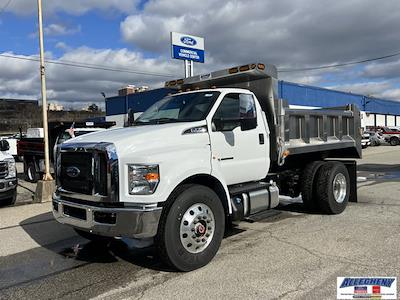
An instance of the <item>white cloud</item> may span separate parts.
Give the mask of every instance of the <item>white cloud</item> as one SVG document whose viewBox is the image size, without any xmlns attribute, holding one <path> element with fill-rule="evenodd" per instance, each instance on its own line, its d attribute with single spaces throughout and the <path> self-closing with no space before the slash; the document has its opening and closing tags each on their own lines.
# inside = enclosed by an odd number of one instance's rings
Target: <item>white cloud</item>
<svg viewBox="0 0 400 300">
<path fill-rule="evenodd" d="M 66 44 L 67 43 L 61 42 L 57 42 L 55 46 L 55 48 L 65 51 L 68 51 L 73 49 Z"/>
<path fill-rule="evenodd" d="M 378 82 L 366 82 L 360 83 L 344 84 L 332 86 L 330 86 L 327 88 L 358 94 L 369 95 L 375 97 L 386 97 L 383 95 L 388 95 L 387 92 L 391 87 L 392 83 L 388 81 L 380 81 Z"/>
<path fill-rule="evenodd" d="M 400 101 L 400 88 L 393 88 L 395 89 L 390 89 L 386 91 L 383 92 L 382 95 L 383 98 L 386 98 Z"/>
<path fill-rule="evenodd" d="M 79 25 L 75 27 L 71 28 L 68 27 L 62 24 L 58 24 L 54 23 L 49 25 L 44 28 L 44 34 L 49 36 L 68 35 L 74 34 L 77 33 L 81 31 L 81 26 Z"/>
<path fill-rule="evenodd" d="M 64 104 L 102 101 L 101 92 L 105 92 L 107 96 L 116 95 L 119 88 L 127 84 L 148 85 L 152 87 L 161 87 L 164 81 L 171 77 L 160 77 L 137 74 L 82 68 L 51 64 L 46 64 L 46 76 L 48 96 L 49 101 L 58 101 Z M 64 55 L 55 61 L 82 62 L 87 64 L 134 71 L 139 71 L 166 74 L 182 74 L 181 65 L 167 61 L 163 58 L 145 58 L 141 53 L 122 49 L 117 50 L 103 49 L 94 49 L 86 47 L 81 47 L 74 49 L 66 48 Z M 38 62 L 13 59 L 0 56 L 0 95 L 19 98 L 23 97 L 40 99 L 40 83 Z M 28 56 L 18 55 L 22 58 L 38 58 L 35 56 Z M 51 58 L 51 53 L 46 53 L 47 58 Z M 15 55 L 12 53 L 1 53 L 9 55 Z"/>
</svg>

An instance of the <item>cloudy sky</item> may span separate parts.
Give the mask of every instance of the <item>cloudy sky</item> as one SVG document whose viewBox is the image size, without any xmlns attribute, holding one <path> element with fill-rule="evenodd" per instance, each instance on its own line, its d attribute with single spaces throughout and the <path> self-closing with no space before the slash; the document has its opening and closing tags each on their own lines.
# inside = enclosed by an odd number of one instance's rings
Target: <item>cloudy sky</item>
<svg viewBox="0 0 400 300">
<path fill-rule="evenodd" d="M 367 0 L 279 0 L 206 0 L 198 1 L 176 0 L 44 0 L 44 24 L 46 59 L 58 62 L 71 62 L 108 68 L 129 70 L 129 72 L 117 72 L 68 66 L 56 64 L 47 64 L 47 85 L 50 101 L 59 102 L 69 107 L 78 107 L 90 102 L 102 102 L 101 92 L 105 92 L 107 96 L 116 95 L 117 89 L 127 84 L 148 85 L 153 88 L 161 86 L 163 81 L 183 76 L 183 61 L 171 60 L 169 40 L 171 30 L 205 37 L 206 59 L 205 64 L 195 64 L 195 73 L 204 73 L 218 69 L 257 61 L 275 64 L 281 70 L 321 66 L 356 61 L 388 55 L 400 51 L 400 0 L 371 1 Z M 0 0 L 0 97 L 36 99 L 40 97 L 38 62 L 9 57 L 36 58 L 38 54 L 36 0 Z M 400 101 L 400 55 L 392 58 L 342 68 L 280 73 L 280 78 L 284 80 L 366 94 Z"/>
</svg>

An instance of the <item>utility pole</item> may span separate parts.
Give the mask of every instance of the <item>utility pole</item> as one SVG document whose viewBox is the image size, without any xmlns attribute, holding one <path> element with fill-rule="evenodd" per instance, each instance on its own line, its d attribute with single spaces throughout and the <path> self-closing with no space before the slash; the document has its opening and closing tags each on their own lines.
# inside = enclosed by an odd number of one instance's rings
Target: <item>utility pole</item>
<svg viewBox="0 0 400 300">
<path fill-rule="evenodd" d="M 42 0 L 37 0 L 38 6 L 38 14 L 39 36 L 40 58 L 40 72 L 41 84 L 42 106 L 43 121 L 44 139 L 45 166 L 45 172 L 43 178 L 44 181 L 49 181 L 53 180 L 53 179 L 50 173 L 49 158 L 49 144 L 48 129 L 47 106 L 46 85 L 45 76 L 44 53 L 43 33 L 42 14 Z"/>
</svg>

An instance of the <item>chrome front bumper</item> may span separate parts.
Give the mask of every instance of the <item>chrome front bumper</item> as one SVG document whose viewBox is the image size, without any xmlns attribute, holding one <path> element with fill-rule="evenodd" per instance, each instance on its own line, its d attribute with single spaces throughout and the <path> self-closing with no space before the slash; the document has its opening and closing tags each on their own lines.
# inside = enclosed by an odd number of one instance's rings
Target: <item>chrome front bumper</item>
<svg viewBox="0 0 400 300">
<path fill-rule="evenodd" d="M 127 207 L 115 208 L 94 206 L 75 203 L 60 199 L 57 195 L 53 195 L 53 214 L 55 218 L 59 223 L 66 224 L 85 231 L 103 236 L 116 237 L 127 237 L 140 239 L 153 237 L 157 234 L 158 225 L 161 214 L 162 208 L 154 206 Z"/>
</svg>

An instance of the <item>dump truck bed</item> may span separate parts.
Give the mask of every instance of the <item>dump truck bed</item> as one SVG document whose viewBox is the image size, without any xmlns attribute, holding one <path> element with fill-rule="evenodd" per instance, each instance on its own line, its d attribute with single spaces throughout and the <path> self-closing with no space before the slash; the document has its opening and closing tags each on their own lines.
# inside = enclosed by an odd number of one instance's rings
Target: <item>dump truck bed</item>
<svg viewBox="0 0 400 300">
<path fill-rule="evenodd" d="M 350 105 L 342 107 L 315 109 L 297 109 L 283 108 L 284 114 L 281 121 L 283 129 L 283 133 L 281 137 L 284 143 L 285 149 L 289 150 L 289 155 L 314 152 L 319 152 L 332 153 L 328 156 L 334 156 L 336 152 L 338 157 L 361 158 L 361 135 L 360 128 L 361 124 L 359 111 L 355 105 Z M 340 152 L 334 151 L 340 149 Z"/>
</svg>

